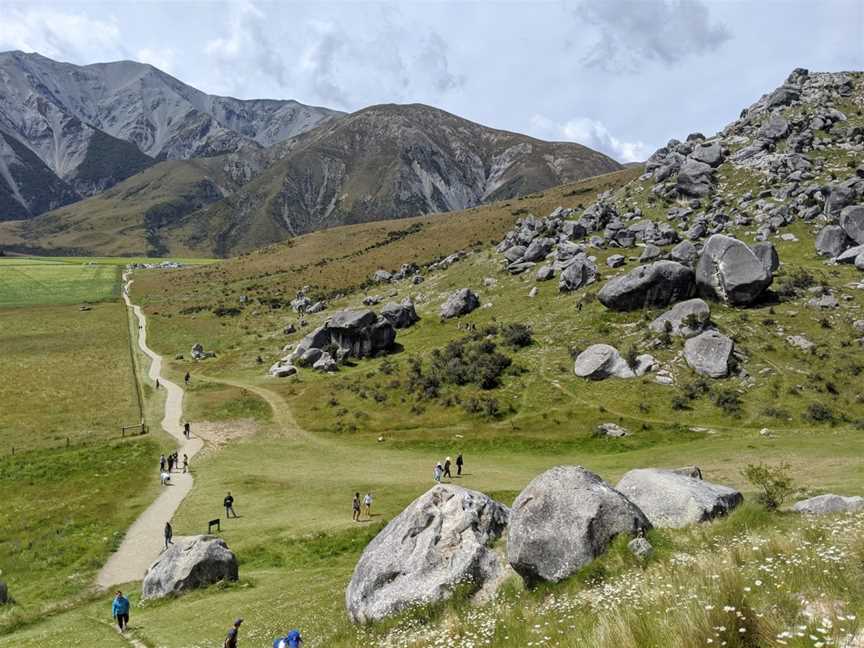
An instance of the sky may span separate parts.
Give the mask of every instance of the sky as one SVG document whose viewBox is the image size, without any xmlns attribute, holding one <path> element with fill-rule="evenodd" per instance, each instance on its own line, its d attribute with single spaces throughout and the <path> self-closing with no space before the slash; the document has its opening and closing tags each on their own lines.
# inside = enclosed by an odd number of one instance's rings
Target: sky
<svg viewBox="0 0 864 648">
<path fill-rule="evenodd" d="M 528 0 L 439 2 L 420 0 L 380 3 L 345 0 L 341 2 L 185 1 L 0 2 L 0 50 L 34 51 L 55 59 L 80 64 L 126 59 L 145 61 L 204 91 L 243 98 L 280 98 L 349 111 L 380 103 L 426 103 L 489 126 L 525 133 L 544 139 L 577 141 L 624 161 L 642 160 L 672 137 L 681 139 L 694 130 L 711 135 L 736 118 L 742 109 L 782 83 L 795 66 L 817 71 L 864 70 L 864 0 Z"/>
</svg>

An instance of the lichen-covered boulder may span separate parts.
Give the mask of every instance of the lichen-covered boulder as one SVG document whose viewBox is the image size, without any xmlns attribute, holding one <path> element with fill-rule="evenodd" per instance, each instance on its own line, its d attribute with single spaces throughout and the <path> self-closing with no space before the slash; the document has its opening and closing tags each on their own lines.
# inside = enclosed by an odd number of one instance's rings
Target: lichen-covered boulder
<svg viewBox="0 0 864 648">
<path fill-rule="evenodd" d="M 482 493 L 449 484 L 439 484 L 420 496 L 386 526 L 368 545 L 359 559 L 346 592 L 346 605 L 349 616 L 354 622 L 365 623 L 383 619 L 413 606 L 439 602 L 449 597 L 457 586 L 469 586 L 476 590 L 499 577 L 504 567 L 498 555 L 490 546 L 503 533 L 508 521 L 509 509 Z"/>
<path fill-rule="evenodd" d="M 668 329 L 670 334 L 689 338 L 699 334 L 705 329 L 710 320 L 710 309 L 708 304 L 700 298 L 694 298 L 679 303 L 653 320 L 649 327 L 652 332 L 662 333 Z"/>
<path fill-rule="evenodd" d="M 579 466 L 557 466 L 543 473 L 531 481 L 515 500 L 511 511 L 507 549 L 509 563 L 530 587 L 541 581 L 561 581 L 580 569 L 605 552 L 612 539 L 620 534 L 637 535 L 651 526 L 643 512 L 623 495 L 595 474 Z"/>
<path fill-rule="evenodd" d="M 735 238 L 716 233 L 707 240 L 696 267 L 696 284 L 701 295 L 716 299 L 734 305 L 747 305 L 755 301 L 773 281 L 773 275 L 747 245 Z"/>
<path fill-rule="evenodd" d="M 703 522 L 728 513 L 740 504 L 743 500 L 742 494 L 731 488 L 673 471 L 656 469 L 635 469 L 625 474 L 615 488 L 642 510 L 652 525 L 659 528 L 680 528 L 696 523 Z"/>
<path fill-rule="evenodd" d="M 220 581 L 236 581 L 238 577 L 238 565 L 236 557 L 221 538 L 205 535 L 185 537 L 177 537 L 174 541 L 147 570 L 142 587 L 142 599 L 159 598 L 210 585 Z"/>
<path fill-rule="evenodd" d="M 715 330 L 708 330 L 696 336 L 686 340 L 684 347 L 684 359 L 693 370 L 702 375 L 713 378 L 723 378 L 729 375 L 732 356 L 734 349 L 734 342 L 728 337 Z"/>
</svg>

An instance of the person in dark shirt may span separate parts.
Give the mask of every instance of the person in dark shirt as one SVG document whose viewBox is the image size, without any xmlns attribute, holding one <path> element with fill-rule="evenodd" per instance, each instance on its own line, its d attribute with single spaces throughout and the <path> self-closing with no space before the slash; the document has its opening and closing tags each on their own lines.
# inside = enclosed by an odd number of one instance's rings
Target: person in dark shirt
<svg viewBox="0 0 864 648">
<path fill-rule="evenodd" d="M 232 515 L 236 518 L 237 517 L 236 513 L 233 508 L 234 498 L 229 491 L 223 501 L 223 505 L 226 511 L 226 518 L 230 518 Z"/>
<path fill-rule="evenodd" d="M 238 648 L 239 629 L 243 621 L 242 617 L 235 621 L 232 627 L 229 631 L 223 644 L 223 648 Z"/>
</svg>

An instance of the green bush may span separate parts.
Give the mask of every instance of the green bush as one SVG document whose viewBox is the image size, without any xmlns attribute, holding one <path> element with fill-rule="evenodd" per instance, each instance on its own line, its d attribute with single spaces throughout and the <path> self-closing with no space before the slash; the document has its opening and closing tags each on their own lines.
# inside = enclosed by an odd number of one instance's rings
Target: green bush
<svg viewBox="0 0 864 648">
<path fill-rule="evenodd" d="M 532 330 L 530 326 L 519 323 L 509 323 L 501 326 L 499 333 L 504 345 L 513 348 L 520 348 L 529 346 L 533 343 Z"/>
<path fill-rule="evenodd" d="M 778 509 L 783 503 L 795 490 L 792 478 L 789 474 L 790 465 L 783 463 L 773 466 L 759 462 L 759 464 L 749 464 L 742 470 L 742 474 L 749 483 L 761 490 L 756 499 L 768 509 Z"/>
</svg>

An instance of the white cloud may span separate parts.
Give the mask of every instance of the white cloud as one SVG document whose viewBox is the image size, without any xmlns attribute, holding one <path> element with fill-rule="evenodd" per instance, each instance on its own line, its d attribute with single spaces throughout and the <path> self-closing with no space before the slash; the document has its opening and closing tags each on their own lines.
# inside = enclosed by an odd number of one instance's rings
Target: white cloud
<svg viewBox="0 0 864 648">
<path fill-rule="evenodd" d="M 571 141 L 579 143 L 590 148 L 600 151 L 621 162 L 633 162 L 644 161 L 650 153 L 647 145 L 641 141 L 626 141 L 612 135 L 604 124 L 600 121 L 585 117 L 574 118 L 563 123 L 559 123 L 540 115 L 535 115 L 531 118 L 530 129 L 532 134 L 545 139 Z"/>
<path fill-rule="evenodd" d="M 169 73 L 173 73 L 176 59 L 176 52 L 170 48 L 159 48 L 157 49 L 145 47 L 138 50 L 136 56 L 136 60 L 143 63 L 147 63 L 161 70 Z"/>
<path fill-rule="evenodd" d="M 114 19 L 94 19 L 82 13 L 68 12 L 51 8 L 19 8 L 0 5 L 0 50 L 19 50 L 39 53 L 50 58 L 80 63 L 84 63 L 121 58 L 124 51 L 119 27 Z"/>
<path fill-rule="evenodd" d="M 725 24 L 712 20 L 708 7 L 700 0 L 658 0 L 650 2 L 635 0 L 584 0 L 577 11 L 580 16 L 599 31 L 599 36 L 584 58 L 587 65 L 614 72 L 639 70 L 647 62 L 658 61 L 667 65 L 675 64 L 693 55 L 705 54 L 717 49 L 731 37 Z"/>
</svg>

